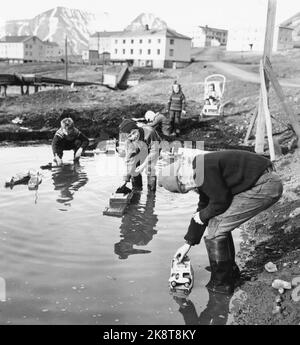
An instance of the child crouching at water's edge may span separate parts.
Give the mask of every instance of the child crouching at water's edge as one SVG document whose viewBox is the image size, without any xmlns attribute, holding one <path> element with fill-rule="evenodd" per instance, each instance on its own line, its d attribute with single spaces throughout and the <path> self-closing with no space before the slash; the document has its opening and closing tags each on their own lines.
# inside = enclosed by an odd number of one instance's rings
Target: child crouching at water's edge
<svg viewBox="0 0 300 345">
<path fill-rule="evenodd" d="M 52 149 L 54 157 L 54 162 L 58 165 L 62 164 L 63 151 L 68 150 L 74 150 L 74 162 L 79 161 L 82 153 L 87 147 L 89 143 L 88 138 L 79 130 L 75 126 L 72 118 L 64 118 L 61 122 L 61 126 L 59 130 L 57 130 L 52 141 Z"/>
</svg>

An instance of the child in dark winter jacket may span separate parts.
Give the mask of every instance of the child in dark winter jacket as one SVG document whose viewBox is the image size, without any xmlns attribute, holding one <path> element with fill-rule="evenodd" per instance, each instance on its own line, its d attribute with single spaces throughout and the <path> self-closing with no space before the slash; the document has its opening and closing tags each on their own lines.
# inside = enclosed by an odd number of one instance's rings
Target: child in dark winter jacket
<svg viewBox="0 0 300 345">
<path fill-rule="evenodd" d="M 61 165 L 62 161 L 63 151 L 66 150 L 74 150 L 74 161 L 78 161 L 83 151 L 88 146 L 89 142 L 88 138 L 80 131 L 74 126 L 74 121 L 70 118 L 64 118 L 61 122 L 61 129 L 57 130 L 52 141 L 52 148 L 54 156 L 54 160 L 57 165 Z"/>
<path fill-rule="evenodd" d="M 182 91 L 181 88 L 180 84 L 179 84 L 175 81 L 172 88 L 172 93 L 169 99 L 167 108 L 169 112 L 170 117 L 171 129 L 172 134 L 176 134 L 179 135 L 180 133 L 180 127 L 181 115 L 186 113 L 185 110 L 186 103 L 185 96 Z"/>
</svg>

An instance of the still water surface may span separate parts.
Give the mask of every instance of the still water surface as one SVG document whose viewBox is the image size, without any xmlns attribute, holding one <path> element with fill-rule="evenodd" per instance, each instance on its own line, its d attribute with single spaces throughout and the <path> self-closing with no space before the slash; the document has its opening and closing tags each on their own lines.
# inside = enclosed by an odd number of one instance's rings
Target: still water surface
<svg viewBox="0 0 300 345">
<path fill-rule="evenodd" d="M 144 176 L 144 191 L 133 203 L 122 218 L 109 217 L 101 215 L 112 192 L 120 185 L 123 162 L 117 155 L 97 155 L 93 157 L 82 157 L 79 167 L 71 164 L 71 155 L 68 151 L 64 158 L 66 166 L 42 171 L 43 180 L 37 191 L 29 191 L 27 185 L 18 185 L 11 188 L 4 188 L 5 180 L 15 174 L 30 169 L 36 169 L 52 160 L 51 146 L 45 144 L 19 147 L 0 147 L 0 168 L 0 276 L 6 281 L 6 302 L 0 302 L 0 324 L 95 324 L 148 325 L 159 324 L 166 325 L 226 323 L 228 307 L 228 300 L 209 295 L 205 286 L 211 274 L 204 269 L 209 264 L 204 243 L 192 248 L 190 255 L 195 274 L 195 281 L 193 289 L 187 300 L 177 299 L 170 295 L 168 287 L 171 259 L 177 248 L 184 243 L 183 238 L 192 214 L 196 208 L 198 198 L 195 193 L 180 195 L 170 193 L 159 187 L 155 195 L 147 193 L 146 180 Z M 234 233 L 235 243 L 239 242 L 238 233 Z"/>
</svg>

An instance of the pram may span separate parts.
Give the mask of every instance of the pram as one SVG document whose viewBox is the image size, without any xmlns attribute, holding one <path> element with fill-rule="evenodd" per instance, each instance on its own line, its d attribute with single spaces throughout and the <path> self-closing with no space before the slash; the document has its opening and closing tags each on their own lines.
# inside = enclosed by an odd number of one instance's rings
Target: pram
<svg viewBox="0 0 300 345">
<path fill-rule="evenodd" d="M 205 78 L 204 83 L 204 101 L 205 103 L 201 111 L 200 115 L 200 119 L 206 116 L 219 116 L 224 115 L 223 110 L 223 106 L 222 99 L 224 94 L 226 79 L 224 75 L 218 74 L 214 74 Z M 213 88 L 214 96 L 215 97 L 211 97 L 209 88 Z"/>
</svg>

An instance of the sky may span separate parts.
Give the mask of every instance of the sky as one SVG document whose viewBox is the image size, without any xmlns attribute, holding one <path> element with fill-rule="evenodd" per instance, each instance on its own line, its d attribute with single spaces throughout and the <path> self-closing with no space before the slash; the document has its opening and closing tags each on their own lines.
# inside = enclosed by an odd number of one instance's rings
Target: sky
<svg viewBox="0 0 300 345">
<path fill-rule="evenodd" d="M 126 0 L 53 0 L 49 1 L 33 0 L 11 0 L 1 4 L 0 17 L 0 21 L 16 19 L 30 19 L 39 14 L 45 11 L 58 6 L 80 9 L 97 14 L 105 18 L 105 30 L 122 30 L 136 17 L 143 12 L 152 13 L 167 22 L 168 26 L 184 34 L 189 32 L 193 26 L 204 25 L 226 29 L 234 27 L 245 26 L 253 27 L 265 25 L 266 19 L 268 0 Z M 276 25 L 300 11 L 300 0 L 277 0 Z M 103 29 L 100 24 L 99 29 Z"/>
</svg>

